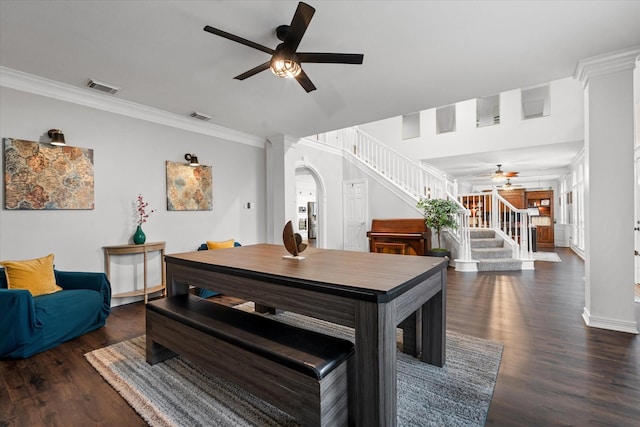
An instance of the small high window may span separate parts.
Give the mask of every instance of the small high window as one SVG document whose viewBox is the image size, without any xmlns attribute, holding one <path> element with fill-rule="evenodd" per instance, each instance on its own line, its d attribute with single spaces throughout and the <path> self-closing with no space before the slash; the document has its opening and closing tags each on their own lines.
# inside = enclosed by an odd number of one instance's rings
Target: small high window
<svg viewBox="0 0 640 427">
<path fill-rule="evenodd" d="M 436 109 L 436 133 L 439 134 L 448 132 L 452 132 L 456 130 L 456 112 L 455 105 L 456 104 L 442 107 Z"/>
<path fill-rule="evenodd" d="M 543 86 L 527 89 L 521 89 L 522 109 L 522 119 L 528 119 L 541 117 L 550 115 L 550 95 L 549 84 Z"/>
<path fill-rule="evenodd" d="M 500 122 L 500 100 L 499 95 L 494 95 L 492 96 L 484 97 L 476 99 L 477 113 L 476 127 L 481 127 L 499 124 Z"/>
<path fill-rule="evenodd" d="M 402 140 L 409 139 L 420 137 L 420 112 L 404 115 L 402 117 Z"/>
</svg>

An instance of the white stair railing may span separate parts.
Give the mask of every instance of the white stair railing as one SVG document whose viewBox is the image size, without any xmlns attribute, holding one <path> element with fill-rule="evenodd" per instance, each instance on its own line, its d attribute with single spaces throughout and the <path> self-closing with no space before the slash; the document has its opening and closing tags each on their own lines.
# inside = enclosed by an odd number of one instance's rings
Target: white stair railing
<svg viewBox="0 0 640 427">
<path fill-rule="evenodd" d="M 437 172 L 428 167 L 406 157 L 356 127 L 352 127 L 317 135 L 309 139 L 341 149 L 375 171 L 408 195 L 417 200 L 421 197 L 430 198 L 446 198 L 448 193 L 455 195 L 457 191 L 457 183 L 448 180 Z"/>
<path fill-rule="evenodd" d="M 408 195 L 417 202 L 421 198 L 438 198 L 455 200 L 459 205 L 459 209 L 456 219 L 459 228 L 448 231 L 458 247 L 458 261 L 471 261 L 469 221 L 470 210 L 464 207 L 456 197 L 458 190 L 456 181 L 451 181 L 436 171 L 422 164 L 409 159 L 356 127 L 352 127 L 317 135 L 309 139 L 340 149 L 345 154 L 353 157 Z"/>
<path fill-rule="evenodd" d="M 458 210 L 456 216 L 457 229 L 449 230 L 449 233 L 455 242 L 458 248 L 458 252 L 456 262 L 468 262 L 472 260 L 471 256 L 470 219 L 470 210 L 465 207 L 458 199 L 451 194 L 448 194 L 448 198 L 455 201 L 458 205 Z"/>
<path fill-rule="evenodd" d="M 464 207 L 470 211 L 469 224 L 470 228 L 482 228 L 493 229 L 501 236 L 507 239 L 513 250 L 513 258 L 532 261 L 533 257 L 532 245 L 528 243 L 532 241 L 532 233 L 529 215 L 527 209 L 520 209 L 516 208 L 504 198 L 495 189 L 490 193 L 475 193 L 458 195 L 458 200 Z"/>
</svg>

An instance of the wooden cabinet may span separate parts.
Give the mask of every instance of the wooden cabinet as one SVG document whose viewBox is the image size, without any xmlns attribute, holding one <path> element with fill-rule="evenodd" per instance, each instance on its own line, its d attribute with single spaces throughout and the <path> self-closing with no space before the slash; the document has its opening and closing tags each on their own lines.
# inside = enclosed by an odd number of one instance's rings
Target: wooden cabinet
<svg viewBox="0 0 640 427">
<path fill-rule="evenodd" d="M 538 191 L 528 191 L 525 193 L 526 197 L 526 203 L 528 208 L 537 208 L 539 215 L 531 217 L 531 221 L 537 230 L 537 248 L 554 248 L 554 194 L 553 190 L 540 190 Z"/>
<path fill-rule="evenodd" d="M 498 192 L 500 196 L 501 196 L 517 209 L 524 209 L 526 205 L 525 204 L 525 189 L 514 189 L 512 190 L 499 190 Z"/>
</svg>

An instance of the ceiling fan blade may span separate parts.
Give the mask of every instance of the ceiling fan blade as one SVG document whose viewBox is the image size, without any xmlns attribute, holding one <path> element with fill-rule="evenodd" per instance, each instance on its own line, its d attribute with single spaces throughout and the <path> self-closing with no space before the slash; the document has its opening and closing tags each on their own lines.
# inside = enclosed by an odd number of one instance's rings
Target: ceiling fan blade
<svg viewBox="0 0 640 427">
<path fill-rule="evenodd" d="M 301 63 L 305 62 L 308 63 L 329 63 L 352 64 L 363 64 L 363 54 L 330 53 L 297 53 L 298 58 Z"/>
<path fill-rule="evenodd" d="M 219 29 L 217 29 L 207 25 L 204 27 L 204 31 L 208 32 L 239 43 L 253 48 L 262 51 L 271 55 L 275 55 L 275 50 L 251 41 L 229 33 Z"/>
<path fill-rule="evenodd" d="M 256 74 L 265 70 L 269 69 L 270 65 L 270 61 L 268 61 L 250 70 L 235 77 L 234 78 L 234 79 L 243 80 Z"/>
<path fill-rule="evenodd" d="M 312 91 L 316 90 L 316 88 L 304 71 L 302 69 L 299 75 L 295 77 L 296 79 L 305 90 L 308 93 Z"/>
<path fill-rule="evenodd" d="M 295 52 L 297 49 L 315 12 L 315 9 L 306 3 L 300 2 L 295 12 L 283 43 L 285 48 L 291 52 Z"/>
</svg>

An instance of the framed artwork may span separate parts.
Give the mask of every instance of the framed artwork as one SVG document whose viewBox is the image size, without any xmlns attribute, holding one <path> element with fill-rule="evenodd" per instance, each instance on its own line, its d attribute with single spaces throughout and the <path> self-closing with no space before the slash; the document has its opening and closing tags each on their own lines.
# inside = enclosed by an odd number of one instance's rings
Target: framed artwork
<svg viewBox="0 0 640 427">
<path fill-rule="evenodd" d="M 5 208 L 9 210 L 94 210 L 94 162 L 92 149 L 67 146 L 54 146 L 33 141 L 5 138 L 3 142 L 4 148 Z"/>
<path fill-rule="evenodd" d="M 306 219 L 299 219 L 299 225 L 298 229 L 301 230 L 306 230 L 307 228 L 307 223 Z"/>
<path fill-rule="evenodd" d="M 299 213 L 306 213 L 307 209 L 306 206 L 299 206 Z"/>
<path fill-rule="evenodd" d="M 203 165 L 195 166 L 190 166 L 183 162 L 174 162 L 166 161 L 167 211 L 203 211 L 212 210 L 213 186 L 212 171 L 212 167 Z"/>
<path fill-rule="evenodd" d="M 540 204 L 542 206 L 550 206 L 550 200 L 548 199 L 541 199 Z"/>
</svg>

